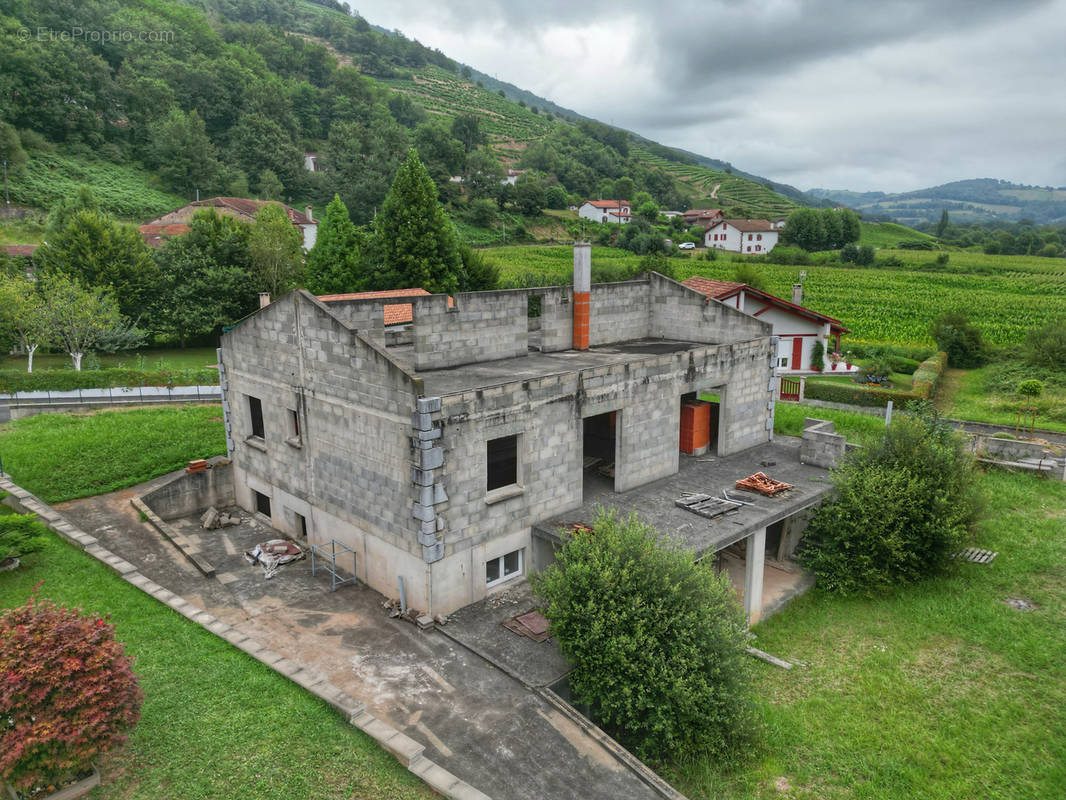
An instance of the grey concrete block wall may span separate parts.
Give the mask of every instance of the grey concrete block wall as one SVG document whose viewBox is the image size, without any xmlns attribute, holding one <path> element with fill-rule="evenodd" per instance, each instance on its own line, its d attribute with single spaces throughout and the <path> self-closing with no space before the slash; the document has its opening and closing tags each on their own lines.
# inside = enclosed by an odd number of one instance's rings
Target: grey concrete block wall
<svg viewBox="0 0 1066 800">
<path fill-rule="evenodd" d="M 801 444 L 800 459 L 801 463 L 832 469 L 838 466 L 845 454 L 847 445 L 846 437 L 834 432 L 835 424 L 831 421 L 806 418 L 801 436 L 802 440 Z"/>
<path fill-rule="evenodd" d="M 183 472 L 143 496 L 142 500 L 163 520 L 170 520 L 198 513 L 212 506 L 219 507 L 234 505 L 235 501 L 232 470 L 230 464 L 223 459 L 210 459 L 210 467 L 206 470 L 190 473 Z"/>
<path fill-rule="evenodd" d="M 449 307 L 446 295 L 435 295 L 412 298 L 413 316 L 414 366 L 416 370 L 426 370 L 519 356 L 528 353 L 528 293 L 524 290 L 505 290 L 499 291 L 458 294 L 454 298 L 454 306 Z"/>
<path fill-rule="evenodd" d="M 772 325 L 724 304 L 706 297 L 700 293 L 656 273 L 651 273 L 649 277 L 651 326 L 650 337 L 713 343 L 743 341 L 771 335 Z"/>
<path fill-rule="evenodd" d="M 592 285 L 590 290 L 589 343 L 591 347 L 646 338 L 650 337 L 649 302 L 649 283 L 643 279 L 623 282 Z"/>
</svg>

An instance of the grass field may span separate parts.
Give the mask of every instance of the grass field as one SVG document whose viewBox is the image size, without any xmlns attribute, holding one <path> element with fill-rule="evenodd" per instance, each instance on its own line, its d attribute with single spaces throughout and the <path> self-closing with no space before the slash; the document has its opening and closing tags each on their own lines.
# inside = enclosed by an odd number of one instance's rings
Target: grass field
<svg viewBox="0 0 1066 800">
<path fill-rule="evenodd" d="M 895 223 L 876 223 L 862 221 L 861 226 L 861 233 L 859 244 L 871 246 L 878 249 L 887 248 L 896 248 L 901 241 L 935 241 L 934 237 Z"/>
<path fill-rule="evenodd" d="M 121 367 L 141 369 L 192 369 L 211 366 L 218 363 L 216 349 L 212 347 L 199 347 L 199 348 L 143 350 L 110 354 L 102 353 L 96 355 L 102 368 Z M 63 369 L 72 369 L 71 357 L 64 353 L 38 354 L 34 357 L 34 370 Z M 0 357 L 0 369 L 26 369 L 26 357 L 6 354 Z"/>
<path fill-rule="evenodd" d="M 50 503 L 113 491 L 140 483 L 184 466 L 189 460 L 225 454 L 225 437 L 220 406 L 211 406 L 186 406 L 64 414 L 45 414 L 0 425 L 0 456 L 4 468 L 16 483 Z"/>
<path fill-rule="evenodd" d="M 949 271 L 927 271 L 916 267 L 933 261 L 934 253 L 900 250 L 886 253 L 899 256 L 909 266 L 898 268 L 870 268 L 758 264 L 771 293 L 788 299 L 801 270 L 807 275 L 804 285 L 804 305 L 840 320 L 851 330 L 851 341 L 930 345 L 929 324 L 945 311 L 963 310 L 991 344 L 1008 347 L 1019 344 L 1029 330 L 1066 315 L 1066 260 L 1020 256 L 991 257 L 976 253 L 950 253 Z M 571 282 L 572 251 L 568 246 L 553 247 L 492 248 L 485 251 L 501 268 L 502 278 L 541 273 L 546 283 Z M 680 280 L 696 274 L 723 280 L 734 279 L 735 261 L 723 257 L 713 263 L 692 258 L 675 262 Z M 604 262 L 637 266 L 641 258 L 624 251 L 593 248 L 593 268 Z"/>
<path fill-rule="evenodd" d="M 774 430 L 776 434 L 799 437 L 802 433 L 805 418 L 814 418 L 833 421 L 835 433 L 844 434 L 849 442 L 863 444 L 876 439 L 883 433 L 885 426 L 883 418 L 875 415 L 787 403 L 776 403 L 775 407 Z"/>
<path fill-rule="evenodd" d="M 145 693 L 141 719 L 126 745 L 98 761 L 104 784 L 91 795 L 98 800 L 202 800 L 220 798 L 279 800 L 378 798 L 393 800 L 428 800 L 437 796 L 372 740 L 347 723 L 325 703 L 114 575 L 111 571 L 50 533 L 44 551 L 24 557 L 19 571 L 0 573 L 0 608 L 21 605 L 40 581 L 39 596 L 110 616 L 119 637 L 135 660 L 134 670 Z"/>
<path fill-rule="evenodd" d="M 1066 781 L 1066 732 L 1060 712 L 1066 703 L 1066 624 L 1066 484 L 999 472 L 981 478 L 991 509 L 975 544 L 1000 553 L 990 567 L 962 563 L 955 573 L 880 599 L 837 599 L 814 593 L 802 597 L 778 615 L 755 627 L 755 647 L 804 665 L 787 672 L 759 662 L 757 688 L 766 730 L 763 745 L 749 760 L 731 769 L 697 760 L 677 766 L 669 778 L 690 798 L 836 798 L 953 800 L 964 797 L 1015 800 L 1061 797 Z M 1016 611 L 1002 601 L 1013 596 L 1034 602 L 1035 611 Z"/>
<path fill-rule="evenodd" d="M 948 370 L 937 393 L 936 404 L 946 416 L 962 419 L 1012 426 L 1019 425 L 1019 409 L 1022 405 L 1021 400 L 1015 393 L 1002 389 L 1002 381 L 995 381 L 996 365 L 968 371 Z M 1045 384 L 1044 393 L 1031 404 L 1037 409 L 1034 428 L 1066 432 L 1066 385 Z M 1031 416 L 1027 414 L 1023 417 L 1026 428 L 1030 423 Z"/>
<path fill-rule="evenodd" d="M 101 353 L 97 355 L 101 368 L 123 367 L 134 369 L 193 369 L 212 366 L 218 362 L 216 349 L 212 347 L 198 347 L 199 348 L 141 350 L 111 354 Z M 54 369 L 72 369 L 71 357 L 64 353 L 43 354 L 39 353 L 34 356 L 34 371 Z M 0 369 L 26 369 L 26 356 L 4 355 L 0 356 Z"/>
</svg>

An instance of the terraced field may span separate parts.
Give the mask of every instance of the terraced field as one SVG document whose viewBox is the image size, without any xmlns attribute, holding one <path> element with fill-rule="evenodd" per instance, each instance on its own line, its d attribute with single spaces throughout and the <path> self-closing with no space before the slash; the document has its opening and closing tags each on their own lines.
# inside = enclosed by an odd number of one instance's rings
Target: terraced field
<svg viewBox="0 0 1066 800">
<path fill-rule="evenodd" d="M 848 338 L 853 341 L 924 345 L 932 343 L 928 333 L 930 322 L 945 311 L 959 310 L 967 313 L 991 344 L 1006 347 L 1018 345 L 1030 329 L 1066 316 L 1066 274 L 1063 261 L 1021 256 L 998 257 L 975 253 L 951 253 L 951 264 L 962 268 L 966 263 L 988 272 L 931 272 L 913 267 L 891 269 L 759 264 L 771 293 L 788 299 L 801 270 L 805 271 L 805 305 L 841 320 L 853 332 Z M 492 248 L 484 252 L 501 267 L 501 278 L 518 280 L 536 274 L 544 275 L 544 284 L 569 283 L 573 252 L 567 247 Z M 733 278 L 734 261 L 723 259 L 712 263 L 691 259 L 677 262 L 677 274 L 681 280 L 695 274 L 727 281 Z M 636 268 L 641 258 L 617 249 L 593 248 L 593 265 L 605 262 Z M 933 260 L 933 254 L 911 251 L 889 251 L 916 266 Z"/>
<path fill-rule="evenodd" d="M 688 184 L 696 193 L 693 202 L 693 207 L 713 206 L 727 209 L 735 205 L 745 206 L 753 218 L 771 218 L 785 216 L 797 207 L 791 200 L 753 181 L 698 165 L 688 165 L 670 161 L 638 147 L 630 149 L 642 161 L 650 166 L 662 169 Z"/>
<path fill-rule="evenodd" d="M 381 80 L 380 82 L 395 90 L 409 94 L 412 99 L 431 113 L 451 117 L 470 113 L 478 117 L 494 143 L 527 142 L 541 138 L 550 132 L 553 122 L 540 114 L 536 114 L 499 95 L 434 65 L 430 65 L 412 74 L 411 78 Z"/>
</svg>

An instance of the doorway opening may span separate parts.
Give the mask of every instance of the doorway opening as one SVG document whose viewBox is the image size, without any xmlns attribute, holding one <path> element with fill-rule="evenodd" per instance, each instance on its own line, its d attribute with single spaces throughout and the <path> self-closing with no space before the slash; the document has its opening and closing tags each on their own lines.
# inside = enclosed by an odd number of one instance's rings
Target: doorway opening
<svg viewBox="0 0 1066 800">
<path fill-rule="evenodd" d="M 583 419 L 582 453 L 583 461 L 583 493 L 586 501 L 595 494 L 613 492 L 615 485 L 615 474 L 618 428 L 618 412 L 611 411 Z"/>
</svg>

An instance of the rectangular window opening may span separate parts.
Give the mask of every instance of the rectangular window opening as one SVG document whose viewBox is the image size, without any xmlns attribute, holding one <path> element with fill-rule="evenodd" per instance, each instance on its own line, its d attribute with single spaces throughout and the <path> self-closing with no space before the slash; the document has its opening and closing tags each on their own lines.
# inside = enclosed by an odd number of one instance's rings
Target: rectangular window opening
<svg viewBox="0 0 1066 800">
<path fill-rule="evenodd" d="M 271 503 L 270 498 L 266 495 L 257 491 L 253 490 L 256 511 L 261 514 L 269 518 L 271 517 Z"/>
<path fill-rule="evenodd" d="M 523 565 L 523 550 L 519 549 L 493 559 L 486 561 L 486 586 L 490 587 L 508 580 L 522 573 Z"/>
<path fill-rule="evenodd" d="M 306 541 L 308 537 L 307 521 L 303 515 L 294 512 L 295 524 L 295 529 L 298 536 Z"/>
<path fill-rule="evenodd" d="M 250 415 L 251 429 L 251 435 L 265 440 L 264 429 L 264 423 L 262 403 L 259 397 L 247 396 Z"/>
<path fill-rule="evenodd" d="M 511 435 L 487 441 L 487 491 L 491 491 L 518 483 L 518 435 Z"/>
<path fill-rule="evenodd" d="M 300 426 L 299 415 L 297 411 L 290 409 L 289 412 L 290 436 L 294 438 L 300 438 Z"/>
</svg>

